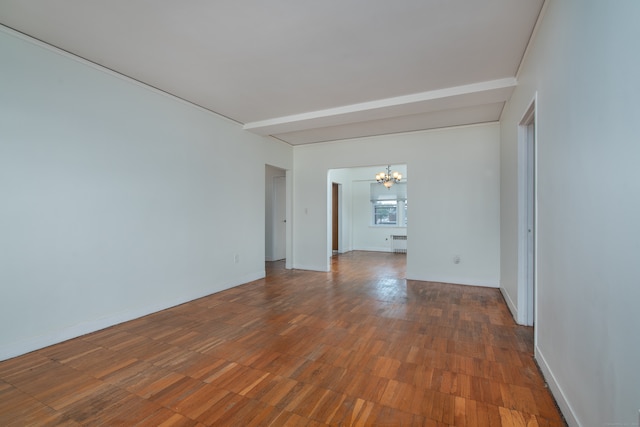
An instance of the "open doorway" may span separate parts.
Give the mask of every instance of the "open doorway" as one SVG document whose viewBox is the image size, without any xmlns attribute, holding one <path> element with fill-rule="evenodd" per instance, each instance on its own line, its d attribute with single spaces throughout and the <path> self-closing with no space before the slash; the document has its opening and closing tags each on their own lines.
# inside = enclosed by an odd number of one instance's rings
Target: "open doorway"
<svg viewBox="0 0 640 427">
<path fill-rule="evenodd" d="M 278 261 L 286 259 L 287 247 L 287 186 L 286 171 L 266 164 L 265 173 L 265 261 Z"/>
<path fill-rule="evenodd" d="M 536 147 L 537 143 L 536 126 L 536 103 L 534 99 L 521 120 L 519 127 L 519 231 L 519 269 L 518 303 L 519 323 L 531 326 L 535 325 L 536 317 L 536 226 L 537 222 L 536 215 L 537 210 L 536 201 Z"/>
<path fill-rule="evenodd" d="M 332 185 L 332 251 L 332 255 L 337 255 L 340 250 L 340 218 L 341 214 L 340 210 L 341 206 L 340 201 L 341 189 L 341 185 L 334 182 Z"/>
<path fill-rule="evenodd" d="M 404 255 L 407 251 L 406 247 L 408 226 L 407 203 L 407 164 L 393 164 L 390 169 L 403 175 L 399 183 L 386 187 L 376 181 L 376 175 L 385 170 L 389 165 L 368 166 L 334 169 L 328 170 L 327 193 L 327 221 L 327 240 L 328 258 L 351 251 L 390 252 Z"/>
</svg>

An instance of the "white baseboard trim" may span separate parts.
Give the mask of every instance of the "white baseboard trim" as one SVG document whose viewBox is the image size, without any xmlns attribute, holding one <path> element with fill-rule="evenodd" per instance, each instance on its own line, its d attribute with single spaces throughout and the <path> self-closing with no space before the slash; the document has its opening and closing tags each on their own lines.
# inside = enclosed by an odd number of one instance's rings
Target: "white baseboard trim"
<svg viewBox="0 0 640 427">
<path fill-rule="evenodd" d="M 317 266 L 301 264 L 294 264 L 293 269 L 312 271 L 324 272 L 328 272 L 331 270 L 330 269 L 329 265 L 323 266 Z"/>
<path fill-rule="evenodd" d="M 0 361 L 6 360 L 15 357 L 40 349 L 94 332 L 176 306 L 243 284 L 265 277 L 265 271 L 261 270 L 241 277 L 231 282 L 219 284 L 213 288 L 202 290 L 172 301 L 167 301 L 110 314 L 101 318 L 88 320 L 65 328 L 53 331 L 43 335 L 27 338 L 18 342 L 14 342 L 0 346 Z"/>
<path fill-rule="evenodd" d="M 555 399 L 568 425 L 572 427 L 582 427 L 582 426 L 575 414 L 561 387 L 558 383 L 552 371 L 539 347 L 536 346 L 535 351 L 535 358 L 542 372 L 543 376 L 547 383 L 551 392 Z"/>
<path fill-rule="evenodd" d="M 504 287 L 500 287 L 500 290 L 507 305 L 515 321 L 519 324 L 521 324 L 518 317 L 518 311 L 517 306 L 512 300 L 509 294 Z"/>
<path fill-rule="evenodd" d="M 499 288 L 499 284 L 498 280 L 477 279 L 463 278 L 457 277 L 435 276 L 416 277 L 407 272 L 407 280 L 413 280 L 434 282 L 464 285 L 486 287 Z"/>
<path fill-rule="evenodd" d="M 353 250 L 358 251 L 379 252 L 392 252 L 391 248 L 389 247 L 360 247 L 356 249 Z"/>
</svg>

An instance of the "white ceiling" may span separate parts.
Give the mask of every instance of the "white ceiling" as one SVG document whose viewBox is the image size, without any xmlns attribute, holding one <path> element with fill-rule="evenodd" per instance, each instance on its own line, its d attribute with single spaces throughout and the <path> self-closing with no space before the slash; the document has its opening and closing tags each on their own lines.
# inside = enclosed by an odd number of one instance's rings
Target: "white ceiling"
<svg viewBox="0 0 640 427">
<path fill-rule="evenodd" d="M 494 121 L 499 119 L 503 106 L 516 83 L 515 77 L 544 0 L 113 0 L 0 0 L 0 23 L 11 28 L 239 122 L 250 132 L 273 136 L 293 145 L 348 138 Z"/>
</svg>

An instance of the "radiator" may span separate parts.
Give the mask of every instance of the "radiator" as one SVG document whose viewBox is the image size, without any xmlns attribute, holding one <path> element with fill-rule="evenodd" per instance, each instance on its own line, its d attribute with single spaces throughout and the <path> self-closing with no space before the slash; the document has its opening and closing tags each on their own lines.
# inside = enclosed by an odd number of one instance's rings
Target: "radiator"
<svg viewBox="0 0 640 427">
<path fill-rule="evenodd" d="M 405 235 L 391 235 L 391 248 L 393 253 L 407 253 L 407 236 Z"/>
</svg>

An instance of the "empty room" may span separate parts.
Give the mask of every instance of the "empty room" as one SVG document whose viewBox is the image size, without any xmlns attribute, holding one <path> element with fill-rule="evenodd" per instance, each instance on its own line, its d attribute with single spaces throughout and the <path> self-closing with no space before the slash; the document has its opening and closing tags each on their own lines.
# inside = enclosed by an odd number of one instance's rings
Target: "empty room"
<svg viewBox="0 0 640 427">
<path fill-rule="evenodd" d="M 236 1 L 193 2 L 0 0 L 0 425 L 159 425 L 590 426 L 640 425 L 640 280 L 640 150 L 635 123 L 640 115 L 639 1 L 562 0 Z"/>
</svg>

